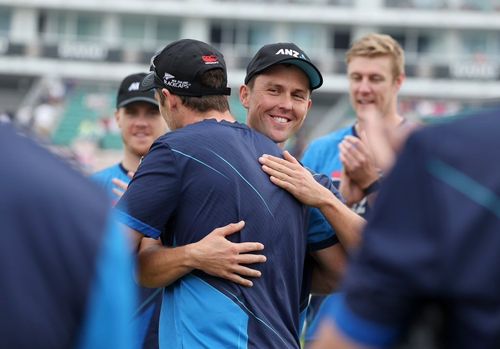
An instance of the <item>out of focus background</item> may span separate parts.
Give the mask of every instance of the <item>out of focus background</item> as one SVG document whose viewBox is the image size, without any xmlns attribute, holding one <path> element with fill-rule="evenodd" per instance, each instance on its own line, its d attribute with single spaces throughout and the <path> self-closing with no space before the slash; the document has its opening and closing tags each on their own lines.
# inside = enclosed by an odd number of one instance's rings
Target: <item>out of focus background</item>
<svg viewBox="0 0 500 349">
<path fill-rule="evenodd" d="M 304 49 L 323 73 L 325 83 L 313 96 L 313 106 L 302 132 L 288 145 L 298 155 L 310 140 L 352 122 L 354 116 L 349 104 L 345 74 L 344 54 L 353 40 L 369 32 L 387 33 L 399 41 L 405 50 L 407 80 L 400 94 L 400 113 L 409 118 L 430 120 L 463 113 L 475 108 L 500 106 L 500 0 L 179 0 L 0 0 L 0 120 L 13 122 L 52 144 L 62 153 L 73 158 L 89 173 L 117 161 L 120 157 L 121 141 L 113 116 L 116 90 L 121 79 L 128 74 L 148 70 L 151 56 L 169 42 L 182 38 L 194 38 L 208 42 L 219 48 L 225 55 L 233 94 L 231 98 L 231 110 L 240 121 L 244 121 L 245 110 L 240 106 L 236 91 L 244 78 L 246 65 L 253 54 L 265 43 L 291 40 Z"/>
</svg>

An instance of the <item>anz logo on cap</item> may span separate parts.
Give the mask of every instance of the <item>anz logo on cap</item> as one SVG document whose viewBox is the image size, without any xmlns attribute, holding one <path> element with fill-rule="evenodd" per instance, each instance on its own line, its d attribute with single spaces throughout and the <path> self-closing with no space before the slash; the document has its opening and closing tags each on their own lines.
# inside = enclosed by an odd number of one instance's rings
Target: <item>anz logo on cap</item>
<svg viewBox="0 0 500 349">
<path fill-rule="evenodd" d="M 134 82 L 132 83 L 131 83 L 128 89 L 128 91 L 137 91 L 139 90 L 140 82 Z"/>
<path fill-rule="evenodd" d="M 308 60 L 306 56 L 303 54 L 295 50 L 291 49 L 284 49 L 282 48 L 276 52 L 275 55 L 286 55 L 291 56 L 295 58 L 299 58 L 303 59 Z"/>
</svg>

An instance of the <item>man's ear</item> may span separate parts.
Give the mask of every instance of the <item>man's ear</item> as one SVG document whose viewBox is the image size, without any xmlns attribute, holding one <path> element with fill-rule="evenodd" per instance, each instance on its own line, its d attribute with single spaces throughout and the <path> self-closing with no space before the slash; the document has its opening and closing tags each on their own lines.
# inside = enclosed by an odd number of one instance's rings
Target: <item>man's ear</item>
<svg viewBox="0 0 500 349">
<path fill-rule="evenodd" d="M 244 108 L 248 109 L 249 105 L 249 100 L 250 88 L 246 85 L 241 85 L 239 91 L 240 101 Z"/>
<path fill-rule="evenodd" d="M 174 109 L 178 107 L 179 103 L 181 103 L 180 98 L 177 96 L 171 93 L 170 92 L 170 91 L 164 88 L 161 91 L 163 95 L 167 105 L 170 107 L 168 108 Z"/>
<path fill-rule="evenodd" d="M 116 123 L 119 128 L 121 129 L 121 116 L 119 110 L 120 109 L 116 109 L 114 114 L 115 120 Z"/>
<path fill-rule="evenodd" d="M 397 90 L 397 92 L 399 92 L 402 85 L 406 78 L 405 74 L 401 74 L 395 79 L 395 83 Z"/>
</svg>

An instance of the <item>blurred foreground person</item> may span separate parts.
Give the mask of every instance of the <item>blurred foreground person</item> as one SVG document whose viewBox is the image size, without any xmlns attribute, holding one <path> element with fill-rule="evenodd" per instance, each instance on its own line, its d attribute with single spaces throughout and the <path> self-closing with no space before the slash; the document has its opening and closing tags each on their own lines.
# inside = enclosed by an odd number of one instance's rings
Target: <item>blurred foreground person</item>
<svg viewBox="0 0 500 349">
<path fill-rule="evenodd" d="M 432 348 L 500 348 L 500 255 L 497 250 L 500 245 L 500 166 L 497 153 L 491 150 L 500 148 L 500 114 L 489 111 L 475 116 L 415 132 L 408 140 L 381 190 L 364 234 L 361 247 L 349 266 L 343 286 L 344 296 L 330 319 L 323 322 L 320 338 L 313 348 L 390 348 L 408 341 L 409 347 Z M 427 339 L 426 344 L 415 345 L 412 339 L 418 326 L 414 322 L 431 308 L 433 315 L 421 331 Z"/>
<path fill-rule="evenodd" d="M 0 161 L 3 165 L 0 186 L 0 220 L 2 227 L 0 250 L 0 335 L 2 348 L 133 348 L 136 332 L 130 325 L 130 319 L 136 306 L 136 292 L 133 281 L 133 264 L 125 236 L 110 217 L 111 208 L 104 192 L 55 156 L 25 137 L 17 134 L 10 124 L 1 124 L 0 129 Z"/>
</svg>

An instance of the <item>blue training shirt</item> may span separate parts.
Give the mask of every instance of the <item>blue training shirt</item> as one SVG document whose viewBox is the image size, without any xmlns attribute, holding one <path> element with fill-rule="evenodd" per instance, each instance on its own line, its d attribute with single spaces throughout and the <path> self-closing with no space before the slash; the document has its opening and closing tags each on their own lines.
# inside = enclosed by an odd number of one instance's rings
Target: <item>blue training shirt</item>
<svg viewBox="0 0 500 349">
<path fill-rule="evenodd" d="M 306 167 L 316 172 L 330 176 L 330 177 L 337 188 L 339 187 L 343 166 L 340 157 L 339 145 L 346 136 L 351 136 L 358 137 L 355 126 L 353 125 L 337 130 L 312 142 L 305 151 L 301 161 Z M 358 214 L 366 218 L 369 212 L 369 206 L 366 198 L 364 198 L 358 203 L 355 204 L 350 208 Z"/>
<path fill-rule="evenodd" d="M 161 303 L 162 298 L 160 289 L 139 287 L 139 305 L 134 314 L 133 322 L 139 329 L 138 341 L 140 346 L 145 349 L 151 349 L 158 348 L 158 326 Z M 117 186 L 111 181 L 115 178 L 119 179 L 127 184 L 131 181 L 128 172 L 121 163 L 119 163 L 94 173 L 91 177 L 94 181 L 104 188 L 112 200 L 113 206 L 118 201 L 118 197 L 112 190 Z"/>
<path fill-rule="evenodd" d="M 119 200 L 118 196 L 112 190 L 117 186 L 111 181 L 116 178 L 128 184 L 130 180 L 126 170 L 120 162 L 95 173 L 91 175 L 91 178 L 102 187 L 108 194 L 112 200 L 113 206 Z"/>
<path fill-rule="evenodd" d="M 63 161 L 23 136 L 19 136 L 10 125 L 0 124 L 0 161 L 3 165 L 0 186 L 0 219 L 2 232 L 0 240 L 0 337 L 3 348 L 44 348 L 51 349 L 77 347 L 82 349 L 93 348 L 134 348 L 133 343 L 137 334 L 129 320 L 136 307 L 136 291 L 132 278 L 134 267 L 124 235 L 110 215 L 109 201 L 102 190 L 67 165 Z"/>
<path fill-rule="evenodd" d="M 381 347 L 391 347 L 411 325 L 410 321 L 427 302 L 441 304 L 445 320 L 444 343 L 447 348 L 474 348 L 491 349 L 500 347 L 500 252 L 500 164 L 497 151 L 500 147 L 500 115 L 496 112 L 485 112 L 484 114 L 421 130 L 410 137 L 397 162 L 381 188 L 376 204 L 367 225 L 361 248 L 354 259 L 344 284 L 345 296 L 334 318 L 340 330 L 358 342 Z"/>
<path fill-rule="evenodd" d="M 304 262 L 307 248 L 307 232 L 308 210 L 285 191 L 275 186 L 261 169 L 258 159 L 263 153 L 281 157 L 281 150 L 268 138 L 239 123 L 219 122 L 211 119 L 193 124 L 159 138 L 145 157 L 127 191 L 118 204 L 124 223 L 145 235 L 161 239 L 164 244 L 178 246 L 198 241 L 216 228 L 243 220 L 247 223 L 243 230 L 228 237 L 233 242 L 257 241 L 263 243 L 267 262 L 252 266 L 262 272 L 262 276 L 254 281 L 254 287 L 247 288 L 223 279 L 212 277 L 200 271 L 191 273 L 165 288 L 160 321 L 160 348 L 215 348 L 230 347 L 253 348 L 300 348 L 298 326 Z"/>
<path fill-rule="evenodd" d="M 335 131 L 327 135 L 315 140 L 309 145 L 305 151 L 301 161 L 306 167 L 311 169 L 316 172 L 328 175 L 337 185 L 340 180 L 342 168 L 343 168 L 338 147 L 345 137 L 349 135 L 355 135 L 355 130 L 354 126 L 350 126 Z"/>
</svg>

